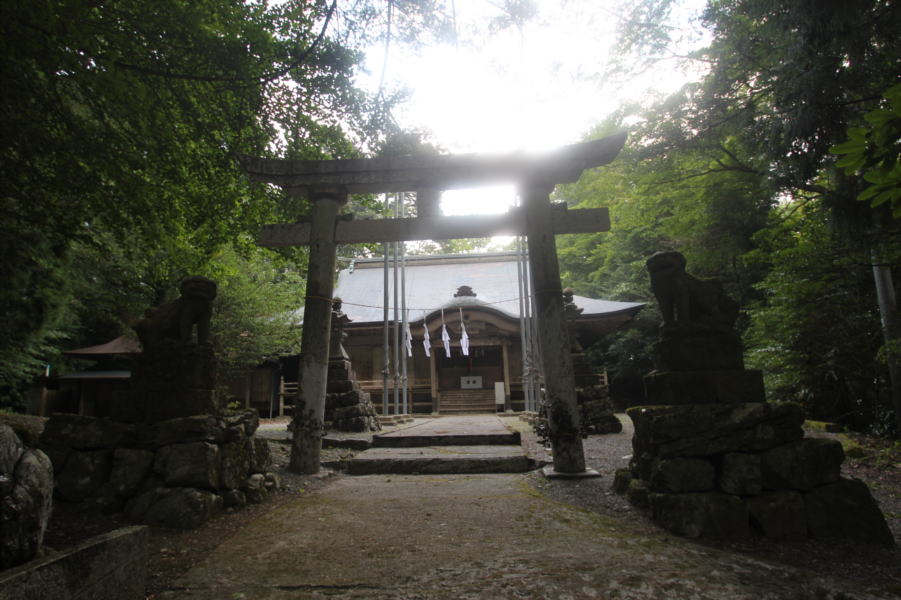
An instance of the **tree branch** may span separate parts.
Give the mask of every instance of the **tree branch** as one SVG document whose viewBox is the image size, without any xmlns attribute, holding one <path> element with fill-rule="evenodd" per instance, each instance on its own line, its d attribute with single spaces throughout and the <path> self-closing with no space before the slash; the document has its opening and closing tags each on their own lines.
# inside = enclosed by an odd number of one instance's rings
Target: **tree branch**
<svg viewBox="0 0 901 600">
<path fill-rule="evenodd" d="M 172 79 L 210 83 L 231 83 L 244 82 L 249 84 L 246 79 L 232 76 L 206 76 L 162 70 L 142 66 L 122 61 L 113 61 L 113 65 L 119 68 L 149 75 Z M 325 20 L 319 33 L 310 46 L 296 59 L 287 65 L 271 73 L 262 75 L 255 79 L 255 83 L 266 84 L 285 75 L 305 62 L 316 49 L 324 38 L 326 32 L 337 6 L 337 0 L 333 0 L 326 14 Z"/>
</svg>

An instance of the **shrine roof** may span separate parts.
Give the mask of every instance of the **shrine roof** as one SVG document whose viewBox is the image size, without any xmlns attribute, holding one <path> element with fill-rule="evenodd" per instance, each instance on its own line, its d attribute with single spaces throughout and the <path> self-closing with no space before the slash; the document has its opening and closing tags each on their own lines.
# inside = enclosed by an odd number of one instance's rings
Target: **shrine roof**
<svg viewBox="0 0 901 600">
<path fill-rule="evenodd" d="M 520 316 L 516 252 L 465 255 L 423 256 L 408 256 L 406 268 L 406 296 L 410 322 L 417 323 L 441 309 L 455 311 L 460 307 L 492 310 L 511 320 L 518 320 Z M 342 309 L 352 321 L 350 326 L 357 326 L 367 323 L 383 323 L 383 262 L 381 258 L 357 260 L 340 272 L 334 294 L 343 300 Z M 617 316 L 632 316 L 642 308 L 644 304 L 595 299 L 582 296 L 574 296 L 575 305 L 584 310 L 578 320 L 587 320 Z M 393 318 L 393 270 L 389 265 L 389 318 Z M 460 286 L 469 286 L 477 296 L 454 296 Z"/>
</svg>

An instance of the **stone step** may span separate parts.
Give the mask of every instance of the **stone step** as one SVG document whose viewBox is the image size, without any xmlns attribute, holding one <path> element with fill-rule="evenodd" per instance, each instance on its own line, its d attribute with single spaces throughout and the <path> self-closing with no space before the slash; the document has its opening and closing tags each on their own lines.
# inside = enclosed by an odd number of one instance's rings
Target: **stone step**
<svg viewBox="0 0 901 600">
<path fill-rule="evenodd" d="M 441 391 L 441 400 L 465 400 L 494 401 L 495 393 L 490 390 L 468 390 L 458 391 Z"/>
<path fill-rule="evenodd" d="M 520 432 L 505 432 L 503 433 L 458 433 L 442 434 L 402 435 L 380 434 L 374 435 L 372 439 L 372 446 L 378 448 L 399 448 L 449 446 L 458 446 L 515 445 L 521 443 Z"/>
<path fill-rule="evenodd" d="M 451 446 L 404 448 L 372 448 L 356 455 L 348 463 L 347 472 L 352 475 L 389 474 L 447 474 L 470 473 L 519 473 L 528 471 L 534 468 L 534 464 L 526 455 L 521 446 L 479 445 L 481 446 Z"/>
<path fill-rule="evenodd" d="M 452 408 L 442 407 L 439 414 L 446 415 L 480 415 L 497 414 L 497 410 L 493 407 L 491 409 L 485 408 Z"/>
<path fill-rule="evenodd" d="M 413 416 L 409 415 L 378 415 L 378 420 L 381 425 L 397 425 L 415 421 Z"/>
<path fill-rule="evenodd" d="M 487 390 L 453 390 L 441 393 L 439 408 L 440 414 L 496 414 L 497 410 L 493 391 Z"/>
<path fill-rule="evenodd" d="M 377 434 L 372 437 L 373 446 L 383 448 L 479 445 L 505 445 L 520 444 L 521 438 L 520 433 L 509 429 L 495 416 L 451 416 L 422 422 L 413 426 L 386 433 Z"/>
<path fill-rule="evenodd" d="M 440 400 L 442 404 L 447 403 L 495 403 L 494 395 L 488 396 L 450 396 L 442 395 Z"/>
<path fill-rule="evenodd" d="M 465 402 L 451 403 L 441 402 L 439 406 L 441 410 L 448 409 L 456 409 L 467 408 L 486 409 L 496 410 L 496 406 L 493 401 L 489 403 L 471 402 Z"/>
</svg>

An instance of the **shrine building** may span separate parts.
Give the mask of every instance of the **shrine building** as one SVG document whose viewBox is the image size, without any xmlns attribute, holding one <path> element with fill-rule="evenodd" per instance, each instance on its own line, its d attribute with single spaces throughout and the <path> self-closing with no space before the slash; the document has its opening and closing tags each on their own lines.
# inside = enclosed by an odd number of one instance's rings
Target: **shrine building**
<svg viewBox="0 0 901 600">
<path fill-rule="evenodd" d="M 410 325 L 412 357 L 407 357 L 407 384 L 411 412 L 443 414 L 524 410 L 522 322 L 518 288 L 518 254 L 513 252 L 461 255 L 406 256 L 405 284 L 408 321 Z M 355 260 L 340 272 L 334 296 L 343 300 L 342 310 L 350 320 L 344 327 L 344 346 L 361 387 L 370 394 L 379 414 L 384 410 L 382 406 L 384 355 L 383 258 Z M 575 296 L 572 302 L 583 311 L 574 320 L 580 343 L 587 345 L 624 325 L 645 306 L 639 303 L 618 302 Z M 446 354 L 442 336 L 442 324 L 446 327 L 450 340 L 450 358 Z M 468 355 L 463 354 L 461 315 L 468 339 Z M 392 366 L 388 397 L 390 409 L 395 381 Z M 393 277 L 388 277 L 389 298 L 393 297 Z M 424 342 L 426 329 L 430 351 L 427 357 Z M 393 344 L 388 350 L 393 366 Z M 388 317 L 393 320 L 393 304 Z"/>
</svg>

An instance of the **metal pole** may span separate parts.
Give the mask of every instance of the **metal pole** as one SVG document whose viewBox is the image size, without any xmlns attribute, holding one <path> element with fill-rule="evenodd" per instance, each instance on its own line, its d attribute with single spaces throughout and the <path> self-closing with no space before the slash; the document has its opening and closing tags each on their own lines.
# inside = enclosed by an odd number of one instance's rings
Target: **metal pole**
<svg viewBox="0 0 901 600">
<path fill-rule="evenodd" d="M 389 245 L 387 242 L 383 244 L 383 366 L 382 373 L 383 377 L 382 394 L 382 404 L 383 414 L 387 416 L 389 414 L 388 405 L 389 359 L 389 292 L 388 259 Z M 388 195 L 386 194 L 385 198 L 386 206 L 388 205 Z"/>
<path fill-rule="evenodd" d="M 524 362 L 526 381 L 524 385 L 529 408 L 528 410 L 538 412 L 538 396 L 535 378 L 537 363 L 535 344 L 534 320 L 532 316 L 532 289 L 530 283 L 528 257 L 528 241 L 523 237 L 520 249 L 520 259 L 522 264 L 523 276 L 524 331 Z"/>
<path fill-rule="evenodd" d="M 399 396 L 400 392 L 399 385 L 400 347 L 399 338 L 399 277 L 398 252 L 399 244 L 395 241 L 393 244 L 393 251 L 392 255 L 393 265 L 393 311 L 394 352 L 393 379 L 394 415 L 400 414 L 399 407 Z M 394 213 L 395 218 L 399 217 L 398 202 L 399 194 L 395 192 Z"/>
<path fill-rule="evenodd" d="M 408 324 L 408 315 L 406 305 L 406 246 L 405 242 L 400 242 L 401 266 L 401 298 L 402 328 L 404 343 L 401 352 L 402 357 L 401 364 L 402 404 L 402 410 L 403 414 L 409 414 L 408 397 L 408 357 L 406 353 L 406 335 Z M 399 193 L 401 199 L 400 214 L 401 219 L 405 217 L 404 193 Z"/>
<path fill-rule="evenodd" d="M 523 240 L 522 236 L 517 236 L 516 242 L 517 260 L 517 272 L 519 303 L 520 319 L 521 356 L 522 370 L 522 386 L 524 401 L 524 408 L 527 412 L 531 410 L 529 394 L 527 388 L 527 382 L 528 378 L 527 369 L 526 319 L 525 308 L 525 292 L 522 253 Z"/>
<path fill-rule="evenodd" d="M 536 292 L 532 275 L 530 263 L 530 249 L 527 242 L 524 251 L 524 260 L 525 284 L 528 291 L 526 296 L 528 329 L 527 337 L 529 344 L 531 360 L 531 379 L 530 386 L 533 405 L 533 409 L 537 411 L 541 400 L 541 380 L 543 376 L 543 358 L 539 341 L 538 322 L 534 312 Z"/>
</svg>

